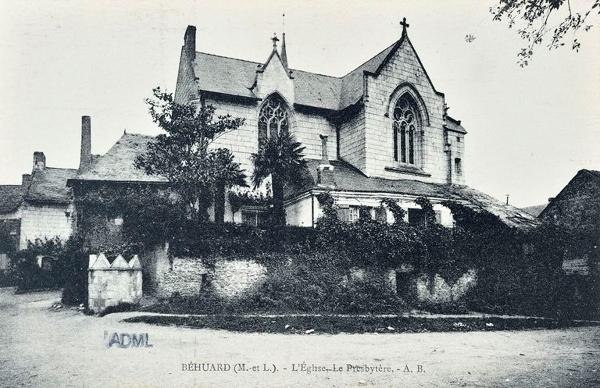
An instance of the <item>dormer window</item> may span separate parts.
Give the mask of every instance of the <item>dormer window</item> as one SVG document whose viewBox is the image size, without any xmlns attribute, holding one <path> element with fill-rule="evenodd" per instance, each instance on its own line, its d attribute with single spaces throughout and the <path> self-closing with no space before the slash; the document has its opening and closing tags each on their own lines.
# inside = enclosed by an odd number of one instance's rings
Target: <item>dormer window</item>
<svg viewBox="0 0 600 388">
<path fill-rule="evenodd" d="M 269 138 L 289 131 L 289 117 L 287 105 L 283 99 L 275 93 L 267 98 L 260 111 L 258 119 L 258 135 L 259 145 L 264 143 Z"/>
<path fill-rule="evenodd" d="M 413 98 L 407 93 L 399 98 L 395 105 L 393 113 L 393 135 L 394 161 L 411 165 L 416 165 L 417 157 L 417 143 L 421 127 L 420 118 L 416 104 Z"/>
</svg>

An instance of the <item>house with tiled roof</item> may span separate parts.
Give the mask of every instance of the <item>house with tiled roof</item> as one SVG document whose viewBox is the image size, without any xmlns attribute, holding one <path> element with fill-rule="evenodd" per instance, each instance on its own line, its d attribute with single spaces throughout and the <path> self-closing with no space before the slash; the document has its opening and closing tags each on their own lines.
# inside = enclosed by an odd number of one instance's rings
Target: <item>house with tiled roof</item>
<svg viewBox="0 0 600 388">
<path fill-rule="evenodd" d="M 290 130 L 303 146 L 308 165 L 304 180 L 286 188 L 285 201 L 287 222 L 294 225 L 313 226 L 321 213 L 317 197 L 319 193 L 328 192 L 333 196 L 343 219 L 353 220 L 358 217 L 360 207 L 369 207 L 374 217 L 392 218 L 390 213 L 381 214 L 380 203 L 385 198 L 396 199 L 407 210 L 407 222 L 420 219 L 420 207 L 415 202 L 416 197 L 425 196 L 432 201 L 439 221 L 448 227 L 453 224 L 451 211 L 441 204 L 447 200 L 458 201 L 478 209 L 490 211 L 512 226 L 531 226 L 537 223 L 529 214 L 466 186 L 464 161 L 466 132 L 460 121 L 447 115 L 445 95 L 436 89 L 408 36 L 407 24 L 403 22 L 403 30 L 399 39 L 344 76 L 334 77 L 292 68 L 288 60 L 284 33 L 280 49 L 277 36 L 273 37 L 273 46 L 265 62 L 261 63 L 201 52 L 196 45 L 196 28 L 188 25 L 181 52 L 175 96 L 175 102 L 213 105 L 218 112 L 246 119 L 242 127 L 220 137 L 213 145 L 230 149 L 249 176 L 252 171 L 251 154 L 257 151 L 261 140 L 279 131 Z M 255 207 L 226 212 L 226 221 L 258 220 L 251 212 L 261 212 Z"/>
<path fill-rule="evenodd" d="M 576 229 L 595 227 L 599 234 L 598 237 L 600 240 L 600 194 L 600 171 L 585 169 L 579 171 L 555 197 L 549 199 L 549 202 L 539 216 L 543 220 Z"/>
<path fill-rule="evenodd" d="M 44 153 L 35 151 L 33 155 L 33 167 L 30 174 L 22 174 L 22 185 L 0 185 L 0 222 L 11 225 L 11 231 L 15 235 L 16 249 L 25 249 L 29 242 L 33 242 L 37 239 L 51 239 L 57 237 L 64 241 L 72 234 L 73 209 L 71 191 L 67 186 L 67 180 L 74 177 L 77 171 L 76 169 L 50 167 L 46 165 L 46 157 Z"/>
</svg>

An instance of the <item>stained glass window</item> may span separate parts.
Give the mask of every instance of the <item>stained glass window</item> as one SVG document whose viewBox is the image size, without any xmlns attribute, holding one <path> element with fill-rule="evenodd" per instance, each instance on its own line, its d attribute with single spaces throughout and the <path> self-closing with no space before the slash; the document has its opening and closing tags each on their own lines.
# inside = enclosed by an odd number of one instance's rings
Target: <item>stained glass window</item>
<svg viewBox="0 0 600 388">
<path fill-rule="evenodd" d="M 418 131 L 420 127 L 418 111 L 415 102 L 409 94 L 404 94 L 396 103 L 393 114 L 393 128 L 394 160 L 412 165 L 416 164 L 416 150 Z"/>
<path fill-rule="evenodd" d="M 258 132 L 259 144 L 260 144 L 270 137 L 275 136 L 281 133 L 287 133 L 289 129 L 289 120 L 288 111 L 285 103 L 282 98 L 276 95 L 272 95 L 266 101 L 260 111 L 258 121 Z"/>
</svg>

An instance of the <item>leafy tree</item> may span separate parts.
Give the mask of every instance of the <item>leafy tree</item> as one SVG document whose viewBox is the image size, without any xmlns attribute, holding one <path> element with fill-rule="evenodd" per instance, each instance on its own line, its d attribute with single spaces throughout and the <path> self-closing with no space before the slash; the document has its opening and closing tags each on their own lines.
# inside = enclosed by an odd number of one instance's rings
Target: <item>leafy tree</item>
<svg viewBox="0 0 600 388">
<path fill-rule="evenodd" d="M 159 88 L 154 88 L 153 97 L 146 100 L 152 118 L 166 133 L 158 135 L 155 142 L 149 143 L 147 152 L 136 159 L 135 166 L 149 173 L 166 177 L 187 204 L 193 219 L 207 219 L 207 211 L 219 179 L 227 178 L 226 186 L 241 182 L 242 172 L 229 151 L 225 149 L 209 149 L 210 144 L 223 134 L 238 129 L 245 121 L 241 118 L 235 118 L 228 114 L 215 117 L 215 108 L 210 105 L 179 104 L 174 101 L 172 94 L 164 92 Z"/>
<path fill-rule="evenodd" d="M 577 37 L 578 32 L 582 31 L 587 32 L 593 26 L 587 22 L 590 14 L 600 14 L 600 0 L 587 1 L 573 1 L 574 5 L 582 5 L 580 9 L 572 8 L 571 0 L 499 0 L 499 4 L 489 9 L 495 21 L 508 21 L 508 28 L 518 25 L 517 34 L 528 43 L 518 54 L 518 62 L 521 67 L 527 66 L 533 55 L 535 47 L 541 45 L 546 41 L 548 49 L 554 49 L 565 45 L 565 40 L 571 40 L 566 36 L 570 31 L 573 35 L 570 45 L 573 50 L 578 51 L 581 45 Z M 550 23 L 555 21 L 559 23 L 550 25 Z"/>
<path fill-rule="evenodd" d="M 304 148 L 301 144 L 295 140 L 294 136 L 285 131 L 281 133 L 273 135 L 260 145 L 257 153 L 253 153 L 251 157 L 254 165 L 254 171 L 252 176 L 252 180 L 255 188 L 261 185 L 264 180 L 270 176 L 272 181 L 273 205 L 273 220 L 275 225 L 285 225 L 285 212 L 283 204 L 284 198 L 284 184 L 293 184 L 301 179 L 301 174 L 306 165 L 302 152 Z"/>
</svg>

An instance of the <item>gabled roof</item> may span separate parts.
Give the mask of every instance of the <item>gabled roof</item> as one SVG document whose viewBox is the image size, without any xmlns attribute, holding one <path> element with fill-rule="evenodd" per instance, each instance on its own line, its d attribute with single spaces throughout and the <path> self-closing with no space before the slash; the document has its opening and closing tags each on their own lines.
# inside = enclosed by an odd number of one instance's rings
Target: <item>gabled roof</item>
<svg viewBox="0 0 600 388">
<path fill-rule="evenodd" d="M 130 134 L 126 133 L 103 155 L 93 159 L 91 165 L 86 169 L 73 177 L 73 180 L 80 181 L 100 181 L 123 182 L 132 182 L 161 183 L 167 182 L 167 178 L 147 174 L 142 170 L 135 167 L 134 163 L 137 156 L 145 153 L 150 142 L 154 141 L 154 137 L 140 134 Z"/>
<path fill-rule="evenodd" d="M 21 185 L 0 185 L 0 214 L 6 214 L 11 213 L 17 210 L 21 204 L 23 199 L 23 191 Z"/>
<path fill-rule="evenodd" d="M 486 194 L 466 186 L 428 183 L 423 181 L 401 179 L 395 180 L 380 178 L 368 177 L 360 171 L 344 161 L 329 161 L 334 166 L 333 175 L 333 188 L 319 187 L 317 179 L 317 168 L 321 160 L 307 159 L 307 168 L 300 182 L 296 182 L 295 186 L 286 186 L 285 199 L 292 199 L 304 193 L 314 189 L 351 192 L 392 193 L 456 201 L 464 204 L 478 211 L 486 211 L 495 215 L 508 226 L 523 228 L 535 226 L 539 223 L 535 218 L 522 210 L 510 205 L 506 205 L 500 201 Z"/>
<path fill-rule="evenodd" d="M 25 195 L 25 201 L 34 203 L 51 204 L 69 204 L 71 201 L 70 189 L 66 186 L 68 180 L 75 177 L 77 173 L 76 169 L 57 168 L 47 167 L 42 170 L 34 170 L 31 179 L 31 183 Z"/>
<path fill-rule="evenodd" d="M 337 111 L 345 108 L 359 101 L 363 95 L 364 89 L 363 77 L 365 72 L 376 73 L 386 59 L 399 44 L 400 39 L 343 77 L 335 77 L 301 70 L 291 69 L 294 82 L 295 104 Z M 209 92 L 251 98 L 258 98 L 251 90 L 258 70 L 262 69 L 263 64 L 245 60 L 221 56 L 200 52 L 196 52 L 195 66 L 194 70 L 201 90 Z"/>
<path fill-rule="evenodd" d="M 593 182 L 600 187 L 600 171 L 595 170 L 581 169 L 577 173 L 557 195 L 552 199 L 550 201 L 540 214 L 539 217 L 542 218 L 549 211 L 558 203 L 574 191 L 578 191 L 576 185 L 577 187 L 578 182 L 587 181 Z"/>
<path fill-rule="evenodd" d="M 542 204 L 544 205 L 536 205 L 524 207 L 521 209 L 523 210 L 529 214 L 535 217 L 538 217 L 545 208 L 546 208 L 547 204 Z"/>
</svg>

